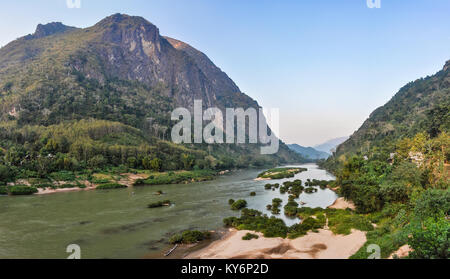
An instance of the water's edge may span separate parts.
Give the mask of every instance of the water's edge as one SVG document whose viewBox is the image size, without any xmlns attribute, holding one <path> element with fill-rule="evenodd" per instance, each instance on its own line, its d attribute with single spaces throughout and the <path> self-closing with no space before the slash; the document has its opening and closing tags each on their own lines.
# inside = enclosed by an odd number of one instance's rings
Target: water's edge
<svg viewBox="0 0 450 279">
<path fill-rule="evenodd" d="M 238 212 L 229 209 L 228 199 L 246 199 L 250 208 L 257 209 L 271 215 L 265 208 L 276 196 L 287 202 L 288 194 L 282 195 L 277 191 L 264 190 L 265 181 L 257 181 L 253 180 L 261 170 L 240 170 L 211 181 L 198 183 L 140 187 L 106 191 L 88 191 L 61 193 L 50 195 L 18 197 L 0 197 L 0 258 L 67 258 L 66 247 L 70 244 L 80 245 L 82 258 L 145 258 L 151 255 L 163 255 L 168 246 L 167 239 L 174 233 L 189 229 L 210 230 L 223 230 L 222 222 L 224 217 L 237 216 Z M 328 188 L 313 194 L 302 194 L 299 199 L 311 207 L 327 207 L 336 200 L 337 195 Z M 272 183 L 281 183 L 287 180 L 300 179 L 304 181 L 308 178 L 326 180 L 335 179 L 332 175 L 312 164 L 297 166 L 309 168 L 307 172 L 297 174 L 295 178 L 269 181 Z M 166 198 L 174 202 L 174 206 L 154 209 L 148 209 L 146 204 Z M 282 218 L 289 226 L 299 220 L 290 219 L 281 214 L 276 217 Z M 158 196 L 154 194 L 158 190 L 164 190 L 165 196 Z M 249 197 L 252 191 L 256 192 L 256 197 Z"/>
</svg>

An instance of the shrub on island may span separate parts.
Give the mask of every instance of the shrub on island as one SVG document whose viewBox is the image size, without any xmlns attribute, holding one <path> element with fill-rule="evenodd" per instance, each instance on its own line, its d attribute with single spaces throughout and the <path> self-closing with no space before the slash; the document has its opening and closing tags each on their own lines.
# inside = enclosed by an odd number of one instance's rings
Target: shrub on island
<svg viewBox="0 0 450 279">
<path fill-rule="evenodd" d="M 243 208 L 247 207 L 247 202 L 244 200 L 237 200 L 239 201 L 235 201 L 231 206 L 231 209 L 234 210 L 239 210 Z"/>
<path fill-rule="evenodd" d="M 235 228 L 239 230 L 246 230 L 259 232 L 263 233 L 264 237 L 278 237 L 294 239 L 301 236 L 305 235 L 308 231 L 312 231 L 316 232 L 325 226 L 328 217 L 328 225 L 331 231 L 335 234 L 350 234 L 352 228 L 363 231 L 373 231 L 374 229 L 370 221 L 366 216 L 357 214 L 351 211 L 343 210 L 315 208 L 302 207 L 297 209 L 297 216 L 303 219 L 302 224 L 296 224 L 289 227 L 285 225 L 284 221 L 273 216 L 269 217 L 256 210 L 244 208 L 241 212 L 241 217 L 230 217 L 223 220 L 225 226 Z M 291 203 L 290 206 L 294 207 L 295 203 Z"/>
<path fill-rule="evenodd" d="M 304 190 L 304 192 L 309 194 L 318 192 L 318 189 L 313 187 L 309 187 Z"/>
<path fill-rule="evenodd" d="M 140 179 L 136 180 L 134 184 L 135 186 L 150 185 L 160 185 L 175 184 L 197 182 L 206 181 L 214 179 L 214 175 L 216 175 L 216 172 L 208 170 L 195 170 L 191 171 L 174 172 L 172 171 L 165 174 L 159 174 L 155 176 L 152 176 L 147 179 Z"/>
<path fill-rule="evenodd" d="M 328 188 L 327 187 L 327 186 L 332 184 L 336 181 L 330 180 L 331 181 L 325 180 L 318 180 L 314 179 L 312 180 L 308 179 L 305 183 L 306 186 L 318 186 L 322 189 Z"/>
<path fill-rule="evenodd" d="M 148 205 L 148 208 L 156 208 L 160 207 L 169 206 L 171 205 L 171 201 L 169 200 L 163 200 L 165 201 L 160 201 L 152 203 Z"/>
<path fill-rule="evenodd" d="M 285 224 L 283 220 L 273 217 L 268 217 L 267 215 L 263 215 L 262 212 L 255 210 L 246 208 L 242 210 L 240 218 L 234 217 L 225 218 L 223 221 L 226 227 L 233 227 L 239 230 L 246 230 L 255 231 L 263 233 L 264 237 L 280 237 L 285 238 L 287 234 L 288 228 Z"/>
<path fill-rule="evenodd" d="M 280 212 L 279 206 L 280 207 L 282 203 L 282 200 L 278 198 L 274 198 L 272 201 L 271 210 L 272 214 L 276 215 L 280 214 L 281 210 Z"/>
<path fill-rule="evenodd" d="M 246 235 L 242 237 L 242 240 L 247 240 L 258 239 L 259 237 L 258 235 L 250 233 L 247 233 Z"/>
<path fill-rule="evenodd" d="M 256 192 L 252 192 L 251 191 L 250 196 L 256 196 Z"/>
<path fill-rule="evenodd" d="M 275 169 L 270 169 L 259 174 L 257 178 L 270 179 L 279 179 L 290 178 L 295 176 L 295 174 L 305 171 L 307 171 L 307 169 L 303 168 L 273 168 Z"/>
<path fill-rule="evenodd" d="M 212 238 L 211 237 L 211 233 L 208 231 L 203 231 L 205 232 L 199 231 L 184 231 L 183 233 L 174 235 L 169 239 L 169 243 L 174 244 L 191 244 L 196 243 L 203 240 Z"/>
</svg>

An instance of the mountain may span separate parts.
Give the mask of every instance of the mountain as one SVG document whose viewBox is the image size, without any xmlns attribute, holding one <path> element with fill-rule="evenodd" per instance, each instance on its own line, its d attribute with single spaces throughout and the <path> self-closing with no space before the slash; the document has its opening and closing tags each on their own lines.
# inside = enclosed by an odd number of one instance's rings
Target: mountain
<svg viewBox="0 0 450 279">
<path fill-rule="evenodd" d="M 116 13 L 87 28 L 78 28 L 66 26 L 61 23 L 38 24 L 35 33 L 19 38 L 0 49 L 0 150 L 5 156 L 5 164 L 29 164 L 29 169 L 35 171 L 37 167 L 36 160 L 48 155 L 61 154 L 68 162 L 74 160 L 82 165 L 102 163 L 115 165 L 124 164 L 139 165 L 144 156 L 156 157 L 163 160 L 163 169 L 180 169 L 194 166 L 219 168 L 283 163 L 303 160 L 282 142 L 278 153 L 270 156 L 259 155 L 259 145 L 222 145 L 192 144 L 176 145 L 168 141 L 171 129 L 176 123 L 170 119 L 171 112 L 178 107 L 193 108 L 194 99 L 202 99 L 204 107 L 225 107 L 259 108 L 259 103 L 240 91 L 237 85 L 204 54 L 185 43 L 171 38 L 161 36 L 157 27 L 143 18 Z"/>
<path fill-rule="evenodd" d="M 65 25 L 60 22 L 53 22 L 44 25 L 40 24 L 39 23 L 34 34 L 26 36 L 25 39 L 35 39 L 42 38 L 48 36 L 73 30 L 77 29 L 78 28 L 67 26 Z"/>
<path fill-rule="evenodd" d="M 384 147 L 403 137 L 413 137 L 420 132 L 426 132 L 429 136 L 433 137 L 437 136 L 440 132 L 450 132 L 450 61 L 447 61 L 443 69 L 434 75 L 419 79 L 406 85 L 388 102 L 383 106 L 375 110 L 357 131 L 345 142 L 337 148 L 337 154 L 340 155 L 359 152 L 365 152 L 369 150 L 373 147 Z"/>
<path fill-rule="evenodd" d="M 325 152 L 330 155 L 335 151 L 336 147 L 346 141 L 349 137 L 347 135 L 346 137 L 342 137 L 329 140 L 324 143 L 314 146 L 314 150 L 315 149 L 319 151 Z"/>
<path fill-rule="evenodd" d="M 322 151 L 319 151 L 311 147 L 304 147 L 297 144 L 288 144 L 288 147 L 292 150 L 303 156 L 304 158 L 314 160 L 322 159 L 326 159 L 331 155 L 327 153 Z"/>
</svg>

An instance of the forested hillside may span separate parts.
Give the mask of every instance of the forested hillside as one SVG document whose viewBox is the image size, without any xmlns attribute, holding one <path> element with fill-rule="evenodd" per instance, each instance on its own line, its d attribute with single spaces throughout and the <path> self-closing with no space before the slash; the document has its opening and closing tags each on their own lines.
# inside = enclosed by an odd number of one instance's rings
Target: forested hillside
<svg viewBox="0 0 450 279">
<path fill-rule="evenodd" d="M 411 251 L 409 258 L 450 258 L 450 224 L 449 220 L 450 208 L 450 95 L 450 65 L 448 61 L 443 70 L 432 76 L 412 82 L 404 87 L 384 106 L 376 110 L 357 132 L 346 142 L 339 146 L 335 155 L 320 164 L 335 173 L 340 195 L 354 202 L 359 213 L 367 215 L 377 226 L 377 230 L 368 233 L 367 245 L 374 243 L 380 246 L 385 257 L 403 245 L 407 245 Z M 365 245 L 354 257 L 365 258 L 367 254 Z"/>
<path fill-rule="evenodd" d="M 161 170 L 200 169 L 223 169 L 302 161 L 301 157 L 292 152 L 282 143 L 278 154 L 261 156 L 257 145 L 176 145 L 169 142 L 171 127 L 176 123 L 170 120 L 171 111 L 178 106 L 192 108 L 194 99 L 202 99 L 204 107 L 226 107 L 259 108 L 257 102 L 241 92 L 231 79 L 211 62 L 205 55 L 184 43 L 161 36 L 157 27 L 142 18 L 117 14 L 104 19 L 92 27 L 83 29 L 66 26 L 60 23 L 52 23 L 38 26 L 35 33 L 18 39 L 0 49 L 0 181 L 10 181 L 18 178 L 45 177 L 50 173 L 63 170 L 78 171 L 85 169 L 116 167 L 149 169 L 149 161 L 161 162 L 152 167 Z"/>
<path fill-rule="evenodd" d="M 432 136 L 436 136 L 441 131 L 450 131 L 450 116 L 449 112 L 450 100 L 450 60 L 445 65 L 443 69 L 434 75 L 419 79 L 406 85 L 385 105 L 374 111 L 358 131 L 353 134 L 349 139 L 337 148 L 337 155 L 359 152 L 365 152 L 373 146 L 382 146 L 384 141 L 391 142 L 406 136 L 411 137 L 420 132 L 424 131 Z"/>
</svg>

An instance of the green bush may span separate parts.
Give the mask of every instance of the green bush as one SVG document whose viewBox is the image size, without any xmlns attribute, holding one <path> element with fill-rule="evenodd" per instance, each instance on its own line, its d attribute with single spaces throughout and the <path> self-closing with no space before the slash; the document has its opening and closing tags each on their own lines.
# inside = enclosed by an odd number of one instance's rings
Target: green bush
<svg viewBox="0 0 450 279">
<path fill-rule="evenodd" d="M 135 182 L 135 186 L 144 185 L 158 185 L 177 184 L 195 182 L 206 181 L 214 179 L 215 172 L 207 170 L 197 170 L 193 171 L 185 171 L 176 173 L 172 171 L 166 174 L 161 174 L 148 179 L 140 179 Z"/>
<path fill-rule="evenodd" d="M 94 184 L 103 184 L 110 183 L 112 182 L 108 179 L 99 179 L 93 178 L 91 182 Z"/>
<path fill-rule="evenodd" d="M 7 195 L 8 193 L 7 187 L 5 186 L 0 186 L 0 195 Z"/>
<path fill-rule="evenodd" d="M 231 206 L 231 209 L 234 210 L 239 210 L 246 207 L 247 206 L 247 202 L 244 200 L 237 200 L 239 201 L 235 201 Z"/>
<path fill-rule="evenodd" d="M 443 216 L 437 220 L 433 218 L 428 218 L 423 225 L 416 225 L 412 231 L 412 236 L 409 240 L 408 243 L 413 250 L 414 251 L 410 253 L 409 258 L 424 259 L 446 259 L 450 258 L 450 243 L 449 239 L 450 235 L 450 222 Z"/>
<path fill-rule="evenodd" d="M 256 196 L 256 192 L 252 192 L 251 191 L 250 196 Z"/>
<path fill-rule="evenodd" d="M 258 239 L 259 237 L 258 235 L 250 233 L 247 233 L 246 235 L 242 237 L 242 240 L 247 240 Z"/>
<path fill-rule="evenodd" d="M 313 187 L 309 187 L 304 190 L 304 192 L 309 194 L 318 192 L 318 189 Z"/>
<path fill-rule="evenodd" d="M 148 208 L 156 208 L 165 206 L 169 206 L 171 205 L 171 201 L 169 200 L 163 200 L 165 201 L 160 201 L 152 203 L 148 205 Z"/>
<path fill-rule="evenodd" d="M 200 231 L 185 231 L 181 234 L 176 234 L 172 236 L 168 241 L 172 244 L 189 244 L 196 243 L 203 240 L 212 238 L 211 237 L 211 233 L 207 231 L 202 232 Z"/>
<path fill-rule="evenodd" d="M 0 165 L 0 181 L 9 181 L 13 176 L 11 168 L 5 165 L 1 164 Z"/>
<path fill-rule="evenodd" d="M 275 179 L 279 179 L 290 178 L 295 176 L 295 174 L 305 171 L 307 171 L 307 169 L 303 168 L 273 168 L 275 169 L 270 169 L 266 171 L 259 174 L 258 177 L 259 178 Z"/>
<path fill-rule="evenodd" d="M 448 215 L 450 214 L 450 189 L 444 190 L 429 189 L 424 192 L 420 196 L 417 200 L 413 211 L 414 211 L 415 216 L 419 217 L 421 220 L 425 220 L 431 217 L 439 216 L 442 213 Z"/>
<path fill-rule="evenodd" d="M 75 174 L 73 172 L 67 171 L 60 171 L 58 172 L 54 172 L 50 174 L 50 177 L 55 180 L 58 181 L 74 181 L 76 178 Z"/>
<path fill-rule="evenodd" d="M 125 185 L 120 184 L 116 183 L 108 183 L 106 184 L 102 184 L 96 187 L 97 190 L 103 190 L 114 189 L 127 188 L 127 186 Z"/>
<path fill-rule="evenodd" d="M 9 186 L 8 188 L 8 192 L 12 195 L 31 195 L 38 192 L 37 188 L 33 187 L 25 186 Z"/>
<path fill-rule="evenodd" d="M 317 230 L 323 228 L 327 219 L 320 217 L 315 218 L 309 217 L 304 220 L 303 220 L 301 224 L 295 224 L 289 228 L 289 232 L 288 237 L 292 239 L 294 239 L 301 236 L 306 235 L 308 231 L 313 230 L 311 231 L 317 232 Z"/>
</svg>

